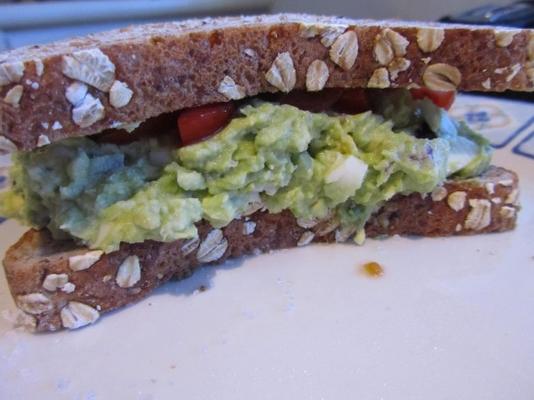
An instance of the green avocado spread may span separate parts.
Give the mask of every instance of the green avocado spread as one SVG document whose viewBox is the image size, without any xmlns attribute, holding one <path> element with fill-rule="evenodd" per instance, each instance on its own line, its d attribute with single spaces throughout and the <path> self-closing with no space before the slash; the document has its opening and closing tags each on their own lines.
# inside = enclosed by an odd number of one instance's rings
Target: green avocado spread
<svg viewBox="0 0 534 400">
<path fill-rule="evenodd" d="M 397 194 L 428 193 L 450 176 L 468 177 L 477 175 L 489 165 L 491 150 L 489 143 L 462 123 L 458 123 L 428 100 L 412 101 L 400 90 L 397 95 L 384 95 L 377 115 L 370 112 L 354 115 L 346 115 L 306 112 L 291 106 L 259 101 L 242 107 L 238 116 L 216 135 L 202 142 L 177 149 L 152 139 L 145 139 L 126 145 L 102 144 L 87 138 L 71 138 L 28 152 L 15 153 L 11 171 L 12 189 L 0 195 L 0 215 L 16 218 L 35 227 L 47 227 L 56 238 L 76 238 L 88 246 L 109 252 L 118 249 L 121 242 L 140 242 L 145 240 L 170 241 L 197 236 L 196 223 L 204 218 L 215 227 L 222 227 L 234 220 L 262 208 L 274 213 L 289 209 L 297 218 L 312 219 L 336 218 L 343 227 L 354 227 L 361 233 L 367 220 L 383 203 Z M 432 137 L 418 138 L 417 130 L 424 123 L 432 133 Z"/>
</svg>

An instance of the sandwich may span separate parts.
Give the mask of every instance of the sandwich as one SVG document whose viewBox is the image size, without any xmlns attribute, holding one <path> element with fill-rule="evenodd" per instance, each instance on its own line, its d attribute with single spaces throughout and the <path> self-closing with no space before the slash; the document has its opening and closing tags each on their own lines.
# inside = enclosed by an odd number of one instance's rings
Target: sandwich
<svg viewBox="0 0 534 400">
<path fill-rule="evenodd" d="M 101 314 L 137 301 L 168 280 L 186 278 L 198 267 L 234 258 L 319 242 L 363 244 L 366 237 L 398 235 L 442 236 L 480 234 L 514 229 L 519 208 L 517 174 L 491 164 L 492 147 L 487 139 L 447 114 L 457 91 L 534 91 L 534 30 L 382 21 L 365 21 L 304 15 L 273 15 L 195 20 L 132 27 L 41 46 L 24 47 L 0 55 L 0 147 L 11 154 L 10 189 L 0 194 L 0 214 L 32 227 L 7 252 L 3 262 L 8 284 L 17 306 L 32 319 L 37 332 L 79 328 L 97 321 Z"/>
</svg>

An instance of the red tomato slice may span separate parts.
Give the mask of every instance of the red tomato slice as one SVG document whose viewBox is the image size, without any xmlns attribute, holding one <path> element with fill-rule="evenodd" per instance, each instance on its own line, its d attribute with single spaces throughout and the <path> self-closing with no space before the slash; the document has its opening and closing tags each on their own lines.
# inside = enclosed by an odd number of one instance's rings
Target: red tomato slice
<svg viewBox="0 0 534 400">
<path fill-rule="evenodd" d="M 356 88 L 358 89 L 345 89 L 339 99 L 334 106 L 334 110 L 341 113 L 350 114 L 356 114 L 361 113 L 367 111 L 371 109 L 365 89 Z"/>
<path fill-rule="evenodd" d="M 226 126 L 235 111 L 235 105 L 231 102 L 225 103 L 217 103 L 193 108 L 181 111 L 178 117 L 177 122 L 180 137 L 183 145 L 188 145 L 200 141 L 213 134 L 225 126 Z"/>
<path fill-rule="evenodd" d="M 328 88 L 317 92 L 309 92 L 297 90 L 282 95 L 278 100 L 281 104 L 288 104 L 305 111 L 316 112 L 324 112 L 330 110 L 335 103 L 339 100 L 343 92 L 343 89 L 332 89 Z"/>
<path fill-rule="evenodd" d="M 411 89 L 410 91 L 413 98 L 418 100 L 419 99 L 427 98 L 433 102 L 437 106 L 444 109 L 448 110 L 452 105 L 455 99 L 455 91 L 435 91 L 424 87 L 417 89 Z"/>
</svg>

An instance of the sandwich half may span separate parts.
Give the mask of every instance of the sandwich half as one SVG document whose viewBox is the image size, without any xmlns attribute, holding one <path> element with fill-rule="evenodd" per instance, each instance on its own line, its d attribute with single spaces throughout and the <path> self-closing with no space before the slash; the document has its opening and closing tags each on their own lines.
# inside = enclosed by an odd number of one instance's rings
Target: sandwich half
<svg viewBox="0 0 534 400">
<path fill-rule="evenodd" d="M 534 91 L 534 30 L 380 21 L 366 21 L 304 15 L 276 15 L 196 20 L 132 27 L 43 46 L 27 47 L 0 54 L 0 149 L 12 153 L 11 188 L 0 195 L 0 214 L 32 226 L 6 253 L 4 264 L 7 281 L 17 306 L 31 317 L 38 331 L 78 328 L 95 322 L 103 313 L 136 301 L 169 280 L 187 278 L 197 267 L 235 257 L 320 242 L 364 242 L 365 238 L 394 234 L 430 236 L 465 235 L 513 230 L 519 208 L 517 174 L 491 165 L 492 147 L 484 137 L 447 115 L 456 91 Z"/>
</svg>

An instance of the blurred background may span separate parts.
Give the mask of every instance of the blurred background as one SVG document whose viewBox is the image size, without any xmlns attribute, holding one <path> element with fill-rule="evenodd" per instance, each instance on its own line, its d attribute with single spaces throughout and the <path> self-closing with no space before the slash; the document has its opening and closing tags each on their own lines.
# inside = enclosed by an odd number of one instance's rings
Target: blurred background
<svg viewBox="0 0 534 400">
<path fill-rule="evenodd" d="M 109 1 L 99 0 L 28 1 L 0 0 L 0 51 L 25 45 L 37 44 L 138 23 L 181 19 L 189 17 L 264 13 L 275 12 L 303 12 L 320 14 L 339 15 L 357 18 L 392 18 L 416 20 L 436 20 L 448 16 L 450 21 L 475 22 L 481 21 L 497 23 L 502 25 L 531 26 L 534 18 L 534 1 L 512 2 L 504 0 L 385 0 L 381 1 L 351 0 L 208 0 L 116 0 Z"/>
</svg>

